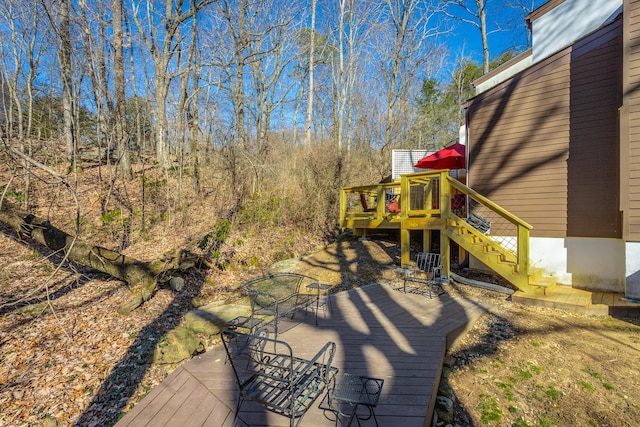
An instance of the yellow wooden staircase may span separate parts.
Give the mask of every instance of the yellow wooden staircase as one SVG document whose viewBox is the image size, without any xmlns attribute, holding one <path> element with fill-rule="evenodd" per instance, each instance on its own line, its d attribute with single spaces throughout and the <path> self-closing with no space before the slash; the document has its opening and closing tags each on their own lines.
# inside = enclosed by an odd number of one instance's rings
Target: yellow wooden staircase
<svg viewBox="0 0 640 427">
<path fill-rule="evenodd" d="M 541 270 L 529 267 L 527 271 L 521 272 L 516 256 L 510 251 L 502 247 L 500 242 L 493 240 L 491 236 L 480 232 L 470 225 L 464 220 L 451 214 L 446 231 L 448 237 L 469 253 L 522 291 L 527 293 L 547 295 L 556 285 L 556 279 L 548 276 L 543 276 Z"/>
<path fill-rule="evenodd" d="M 543 275 L 543 271 L 530 267 L 529 254 L 529 234 L 532 226 L 450 176 L 447 171 L 432 171 L 405 175 L 393 183 L 356 187 L 346 187 L 341 190 L 340 227 L 353 229 L 357 234 L 364 235 L 375 229 L 399 229 L 401 238 L 402 266 L 410 263 L 410 230 L 421 230 L 425 232 L 423 246 L 428 247 L 430 240 L 428 230 L 439 230 L 444 272 L 449 272 L 449 241 L 454 242 L 493 271 L 507 280 L 524 293 L 546 295 L 556 286 L 555 278 Z M 400 198 L 400 212 L 387 212 L 385 204 L 374 202 L 388 200 L 389 196 Z M 476 215 L 490 225 L 490 230 L 482 230 L 466 221 L 470 215 Z M 357 200 L 362 200 L 363 195 L 375 203 L 375 209 L 364 212 Z"/>
</svg>

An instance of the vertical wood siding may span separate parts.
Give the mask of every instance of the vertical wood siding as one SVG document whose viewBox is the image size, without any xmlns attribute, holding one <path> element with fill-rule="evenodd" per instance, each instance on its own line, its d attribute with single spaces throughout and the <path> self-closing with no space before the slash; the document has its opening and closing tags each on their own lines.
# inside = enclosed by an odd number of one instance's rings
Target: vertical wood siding
<svg viewBox="0 0 640 427">
<path fill-rule="evenodd" d="M 640 241 L 640 1 L 625 1 L 624 11 L 625 17 L 624 66 L 625 78 L 623 94 L 625 98 L 624 107 L 621 111 L 621 131 L 623 138 L 621 142 L 621 196 L 623 203 L 625 229 L 624 238 L 630 241 Z"/>
<path fill-rule="evenodd" d="M 557 237 L 620 237 L 618 193 L 618 109 L 621 103 L 620 90 L 621 22 L 619 20 L 564 50 L 518 74 L 509 80 L 471 100 L 467 110 L 469 133 L 469 184 L 473 188 L 533 225 L 532 236 Z"/>
</svg>

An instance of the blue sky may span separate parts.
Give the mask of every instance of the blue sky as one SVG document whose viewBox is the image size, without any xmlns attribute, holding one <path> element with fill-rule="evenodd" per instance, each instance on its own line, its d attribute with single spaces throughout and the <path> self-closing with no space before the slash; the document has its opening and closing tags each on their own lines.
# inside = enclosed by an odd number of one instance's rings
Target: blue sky
<svg viewBox="0 0 640 427">
<path fill-rule="evenodd" d="M 516 48 L 519 52 L 527 48 L 527 34 L 525 18 L 526 14 L 524 10 L 508 6 L 515 3 L 521 4 L 528 9 L 535 9 L 548 1 L 546 0 L 487 0 L 487 22 L 490 32 L 489 36 L 490 60 L 492 60 L 508 49 Z M 482 60 L 482 50 L 479 30 L 474 26 L 461 22 L 451 22 L 456 28 L 446 39 L 446 43 L 453 58 L 458 58 L 463 51 L 464 56 L 471 58 L 480 64 Z M 468 0 L 467 3 L 475 3 L 475 0 Z M 458 13 L 462 9 L 457 8 Z"/>
</svg>

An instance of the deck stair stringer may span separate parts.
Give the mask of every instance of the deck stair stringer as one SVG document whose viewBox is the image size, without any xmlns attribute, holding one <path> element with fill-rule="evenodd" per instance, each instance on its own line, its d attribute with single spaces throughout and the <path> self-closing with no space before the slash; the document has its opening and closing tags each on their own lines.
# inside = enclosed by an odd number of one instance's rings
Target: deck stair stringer
<svg viewBox="0 0 640 427">
<path fill-rule="evenodd" d="M 500 243 L 489 235 L 480 232 L 461 218 L 451 215 L 446 232 L 448 237 L 488 267 L 517 287 L 520 291 L 530 294 L 547 295 L 557 285 L 554 277 L 544 276 L 540 269 L 529 268 L 529 271 L 520 271 L 519 263 L 514 253 L 504 248 Z"/>
</svg>

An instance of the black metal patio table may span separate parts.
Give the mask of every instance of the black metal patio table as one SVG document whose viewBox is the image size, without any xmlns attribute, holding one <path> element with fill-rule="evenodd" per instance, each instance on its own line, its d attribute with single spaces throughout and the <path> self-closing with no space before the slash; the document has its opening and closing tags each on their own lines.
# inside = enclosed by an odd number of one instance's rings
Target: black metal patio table
<svg viewBox="0 0 640 427">
<path fill-rule="evenodd" d="M 374 410 L 378 403 L 384 381 L 383 379 L 359 376 L 345 373 L 340 380 L 333 391 L 331 397 L 332 403 L 345 404 L 349 408 L 349 412 L 345 413 L 341 409 L 337 410 L 337 414 L 349 417 L 347 425 L 349 427 L 355 418 L 360 426 L 360 420 L 367 420 L 373 417 L 377 427 L 378 423 Z M 360 405 L 366 406 L 369 411 L 369 415 L 364 418 L 358 417 L 357 410 Z M 338 418 L 335 419 L 337 424 Z"/>
</svg>

